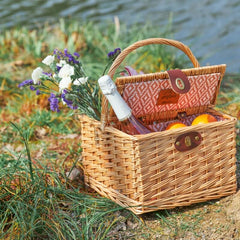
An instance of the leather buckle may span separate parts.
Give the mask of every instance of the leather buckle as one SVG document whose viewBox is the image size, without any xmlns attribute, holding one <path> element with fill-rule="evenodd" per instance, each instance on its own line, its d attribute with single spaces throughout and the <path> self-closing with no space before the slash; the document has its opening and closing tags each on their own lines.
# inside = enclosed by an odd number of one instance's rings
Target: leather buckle
<svg viewBox="0 0 240 240">
<path fill-rule="evenodd" d="M 190 150 L 198 146 L 202 141 L 202 137 L 200 133 L 192 131 L 181 135 L 177 137 L 177 138 L 175 142 L 175 147 L 178 151 L 182 152 Z"/>
<path fill-rule="evenodd" d="M 172 89 L 177 93 L 182 94 L 187 93 L 190 89 L 190 83 L 185 73 L 184 73 L 179 69 L 175 69 L 171 70 L 168 70 L 167 72 L 169 76 L 170 81 Z"/>
</svg>

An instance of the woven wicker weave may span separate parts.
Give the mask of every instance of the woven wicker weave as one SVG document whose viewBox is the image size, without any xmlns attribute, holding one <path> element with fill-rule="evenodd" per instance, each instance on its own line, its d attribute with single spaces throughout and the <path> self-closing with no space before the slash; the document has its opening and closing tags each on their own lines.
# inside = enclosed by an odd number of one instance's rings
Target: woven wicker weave
<svg viewBox="0 0 240 240">
<path fill-rule="evenodd" d="M 129 207 L 136 215 L 160 209 L 165 209 L 183 206 L 218 198 L 232 194 L 236 191 L 235 139 L 236 135 L 235 130 L 236 118 L 217 112 L 212 108 L 215 102 L 221 79 L 225 71 L 225 65 L 203 67 L 199 67 L 198 62 L 188 47 L 176 41 L 165 39 L 148 39 L 136 43 L 125 49 L 117 58 L 109 71 L 109 75 L 113 77 L 115 71 L 127 55 L 136 48 L 149 44 L 166 44 L 174 46 L 183 51 L 191 60 L 195 68 L 183 70 L 188 76 L 215 73 L 220 73 L 221 77 L 215 93 L 209 105 L 184 109 L 188 115 L 206 112 L 221 117 L 221 121 L 171 130 L 158 132 L 142 135 L 129 135 L 116 128 L 118 124 L 114 115 L 111 110 L 109 111 L 107 100 L 103 97 L 101 122 L 92 119 L 84 115 L 80 116 L 81 126 L 84 171 L 85 177 L 85 183 L 102 195 L 111 199 L 122 206 Z M 179 135 L 197 130 L 202 136 L 202 143 L 197 147 L 185 152 L 179 152 L 174 145 L 176 139 Z M 154 73 L 139 76 L 125 77 L 117 79 L 117 84 L 121 94 L 126 83 L 131 83 L 168 78 L 167 73 Z M 146 116 L 147 122 L 160 121 L 176 118 L 178 110 L 168 112 L 160 112 Z M 116 122 L 115 128 L 110 123 Z"/>
</svg>

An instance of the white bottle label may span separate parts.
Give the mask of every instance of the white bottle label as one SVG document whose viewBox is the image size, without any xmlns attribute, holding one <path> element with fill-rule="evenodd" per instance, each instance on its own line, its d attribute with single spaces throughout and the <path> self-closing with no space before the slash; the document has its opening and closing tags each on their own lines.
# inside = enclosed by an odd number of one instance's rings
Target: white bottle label
<svg viewBox="0 0 240 240">
<path fill-rule="evenodd" d="M 131 110 L 130 108 L 119 93 L 115 84 L 112 80 L 108 75 L 104 75 L 106 76 L 102 76 L 98 81 L 98 82 L 103 94 L 105 95 L 113 109 L 119 121 L 123 121 L 127 119 L 131 116 Z"/>
</svg>

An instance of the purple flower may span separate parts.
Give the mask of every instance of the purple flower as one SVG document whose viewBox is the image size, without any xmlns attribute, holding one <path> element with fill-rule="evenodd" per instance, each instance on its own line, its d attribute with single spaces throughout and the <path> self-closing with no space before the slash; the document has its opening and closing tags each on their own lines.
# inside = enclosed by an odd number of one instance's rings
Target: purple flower
<svg viewBox="0 0 240 240">
<path fill-rule="evenodd" d="M 58 73 L 60 71 L 61 67 L 60 66 L 56 66 Z"/>
<path fill-rule="evenodd" d="M 108 55 L 109 58 L 112 58 L 114 56 L 114 52 L 109 52 Z"/>
<path fill-rule="evenodd" d="M 121 49 L 119 48 L 117 48 L 113 51 L 108 53 L 108 58 L 110 58 L 114 59 L 121 53 Z"/>
<path fill-rule="evenodd" d="M 27 85 L 33 85 L 33 80 L 31 79 L 29 79 L 24 81 L 18 85 L 19 88 Z"/>
<path fill-rule="evenodd" d="M 52 73 L 43 72 L 43 74 L 49 77 L 53 76 L 52 75 Z"/>
<path fill-rule="evenodd" d="M 66 54 L 66 57 L 68 57 L 68 61 L 70 62 L 74 60 L 74 57 L 70 54 Z"/>
<path fill-rule="evenodd" d="M 29 86 L 30 90 L 35 91 L 36 90 L 36 95 L 40 95 L 40 93 L 41 93 L 39 89 L 36 89 L 37 88 L 32 85 Z M 24 84 L 26 85 L 24 86 L 29 85 L 27 81 L 27 84 Z M 29 81 L 30 83 L 32 82 L 30 81 Z M 30 78 L 30 80 L 31 80 L 31 79 Z M 25 81 L 24 80 L 24 82 L 25 82 Z M 20 85 L 20 84 L 19 83 L 19 85 Z"/>
<path fill-rule="evenodd" d="M 66 104 L 68 105 L 72 105 L 74 103 L 66 98 L 66 93 L 68 93 L 64 90 L 62 94 L 61 93 L 61 97 Z M 64 93 L 64 91 L 65 91 L 65 92 Z"/>
<path fill-rule="evenodd" d="M 66 48 L 64 51 L 65 55 L 65 57 L 69 58 L 68 59 L 69 64 L 70 63 L 77 64 L 80 62 L 78 61 L 77 61 L 73 55 L 67 52 Z"/>
<path fill-rule="evenodd" d="M 34 86 L 30 85 L 29 89 L 30 87 L 30 90 L 35 91 L 36 89 Z"/>
<path fill-rule="evenodd" d="M 69 53 L 65 53 L 65 56 L 68 58 L 72 58 L 73 56 Z"/>
<path fill-rule="evenodd" d="M 66 89 L 64 89 L 62 95 L 61 93 L 61 97 L 65 103 L 66 103 L 69 108 L 73 109 L 77 109 L 77 106 L 73 106 L 73 102 L 72 101 L 67 99 L 66 96 L 67 92 L 68 93 Z"/>
<path fill-rule="evenodd" d="M 79 64 L 79 61 L 74 58 L 72 60 L 73 64 Z"/>
<path fill-rule="evenodd" d="M 33 85 L 30 85 L 29 89 L 30 87 L 30 90 L 35 91 L 36 89 L 36 95 L 40 95 L 40 90 L 35 88 Z"/>
<path fill-rule="evenodd" d="M 115 52 L 113 53 L 119 55 L 117 54 L 121 53 L 121 49 L 119 48 L 117 48 L 113 51 Z"/>
<path fill-rule="evenodd" d="M 76 52 L 74 52 L 74 54 L 76 57 L 80 57 L 80 54 Z"/>
<path fill-rule="evenodd" d="M 50 101 L 50 109 L 53 111 L 59 112 L 60 111 L 59 108 L 59 104 L 58 106 L 59 101 L 55 94 L 51 93 L 49 98 L 48 99 L 49 103 Z"/>
<path fill-rule="evenodd" d="M 73 55 L 68 52 L 67 48 L 65 48 L 63 52 L 60 51 L 56 49 L 54 50 L 53 54 L 56 55 L 59 60 L 63 59 L 69 62 L 70 63 L 75 64 L 79 64 L 79 61 L 76 60 L 74 56 L 79 57 L 80 55 L 76 52 L 75 51 Z M 57 71 L 61 70 L 59 69 L 61 68 L 57 67 Z"/>
<path fill-rule="evenodd" d="M 57 49 L 56 48 L 53 52 L 53 54 L 57 56 L 57 59 L 61 60 L 64 56 L 64 54 L 60 51 Z"/>
</svg>

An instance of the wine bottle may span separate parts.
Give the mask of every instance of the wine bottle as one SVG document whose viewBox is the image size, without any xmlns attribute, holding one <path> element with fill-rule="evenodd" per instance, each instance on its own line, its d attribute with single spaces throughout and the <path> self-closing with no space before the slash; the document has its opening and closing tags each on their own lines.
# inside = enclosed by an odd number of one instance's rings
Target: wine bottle
<svg viewBox="0 0 240 240">
<path fill-rule="evenodd" d="M 115 84 L 112 80 L 109 75 L 103 75 L 98 81 L 98 82 L 103 94 L 105 95 L 109 102 L 119 121 L 121 122 L 122 130 L 130 134 L 144 134 L 151 133 L 152 131 L 141 123 L 141 121 L 136 118 L 132 113 L 131 109 L 124 100 L 117 90 L 117 88 Z"/>
</svg>

